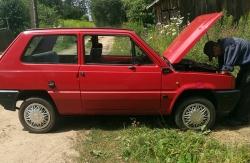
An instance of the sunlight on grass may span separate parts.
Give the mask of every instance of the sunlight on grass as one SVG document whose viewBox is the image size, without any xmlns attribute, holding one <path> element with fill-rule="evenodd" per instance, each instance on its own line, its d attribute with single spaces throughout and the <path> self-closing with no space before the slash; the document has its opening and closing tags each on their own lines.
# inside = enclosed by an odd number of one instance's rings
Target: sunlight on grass
<svg viewBox="0 0 250 163">
<path fill-rule="evenodd" d="M 73 20 L 69 19 L 71 20 L 60 20 L 59 23 L 61 25 L 55 26 L 51 26 L 43 24 L 39 24 L 40 28 L 90 28 L 95 27 L 94 23 L 92 22 L 87 21 L 83 20 Z"/>
<path fill-rule="evenodd" d="M 78 28 L 83 27 L 87 28 L 88 27 L 94 27 L 94 26 L 93 22 L 86 21 L 80 20 L 64 20 L 62 26 L 65 27 L 74 27 Z"/>
<path fill-rule="evenodd" d="M 77 149 L 82 154 L 77 158 L 77 162 L 145 162 L 143 163 L 150 162 L 158 163 L 165 162 L 178 162 L 182 163 L 193 162 L 231 162 L 229 163 L 247 162 L 250 158 L 250 145 L 238 146 L 237 144 L 231 145 L 227 145 L 220 143 L 216 140 L 208 136 L 205 136 L 201 133 L 196 133 L 192 131 L 184 132 L 172 129 L 164 129 L 154 128 L 152 129 L 142 125 L 143 126 L 132 127 L 132 126 L 125 129 L 109 130 L 93 128 L 88 136 L 88 140 L 81 140 L 81 136 L 82 132 L 78 132 L 77 142 L 76 140 Z"/>
</svg>

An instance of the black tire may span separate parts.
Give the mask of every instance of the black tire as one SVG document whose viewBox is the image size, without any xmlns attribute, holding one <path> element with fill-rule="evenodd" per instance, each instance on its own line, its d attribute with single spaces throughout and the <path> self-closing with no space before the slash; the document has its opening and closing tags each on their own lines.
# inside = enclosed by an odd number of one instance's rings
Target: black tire
<svg viewBox="0 0 250 163">
<path fill-rule="evenodd" d="M 19 119 L 24 128 L 29 131 L 33 133 L 45 133 L 51 131 L 55 125 L 56 122 L 58 118 L 58 115 L 54 108 L 54 104 L 53 106 L 49 101 L 41 98 L 37 98 L 33 97 L 35 98 L 30 98 L 25 100 L 20 107 L 19 112 Z"/>
<path fill-rule="evenodd" d="M 175 121 L 178 127 L 183 130 L 187 130 L 189 129 L 196 130 L 200 130 L 203 125 L 205 125 L 207 129 L 211 128 L 212 127 L 214 123 L 216 118 L 216 114 L 214 105 L 208 100 L 202 97 L 193 97 L 183 100 L 181 103 L 177 108 L 176 112 L 175 113 Z"/>
</svg>

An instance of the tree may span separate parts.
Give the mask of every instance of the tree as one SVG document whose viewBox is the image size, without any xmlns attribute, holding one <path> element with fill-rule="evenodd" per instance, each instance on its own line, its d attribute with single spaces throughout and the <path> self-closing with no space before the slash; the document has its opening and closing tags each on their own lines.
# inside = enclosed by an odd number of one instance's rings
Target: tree
<svg viewBox="0 0 250 163">
<path fill-rule="evenodd" d="M 116 26 L 120 25 L 123 21 L 124 15 L 125 14 L 124 12 L 123 5 L 121 0 L 100 0 L 102 1 L 93 0 L 95 1 L 91 1 L 91 13 L 93 18 L 96 25 L 97 26 Z"/>
<path fill-rule="evenodd" d="M 38 0 L 38 4 L 40 4 L 46 7 L 48 8 L 46 9 L 50 8 L 56 11 L 53 11 L 57 13 L 58 13 L 62 19 L 63 15 L 62 17 L 62 11 L 63 5 L 62 7 L 63 3 L 62 0 Z M 39 18 L 39 15 L 38 16 Z"/>
<path fill-rule="evenodd" d="M 29 12 L 27 7 L 22 0 L 1 0 L 0 3 L 0 27 L 3 28 L 8 28 L 12 30 L 14 36 L 18 35 L 21 31 L 25 30 L 25 29 L 30 27 L 30 21 Z"/>
<path fill-rule="evenodd" d="M 81 0 L 81 3 L 75 0 L 65 0 L 63 3 L 63 18 L 66 19 L 78 19 L 78 20 L 82 18 L 84 14 L 85 15 L 87 13 L 87 9 L 84 5 L 84 3 L 83 5 Z"/>
<path fill-rule="evenodd" d="M 60 6 L 60 4 L 63 2 L 60 0 L 38 0 L 39 4 L 43 4 L 45 6 L 52 8 Z"/>
<path fill-rule="evenodd" d="M 41 25 L 46 27 L 47 26 L 51 27 L 51 26 L 55 27 L 59 25 L 59 16 L 57 12 L 58 11 L 53 8 L 49 7 L 48 7 L 42 4 L 39 4 L 38 7 L 38 14 L 39 22 Z"/>
<path fill-rule="evenodd" d="M 83 15 L 87 14 L 87 6 L 90 2 L 90 0 L 54 0 L 38 0 L 39 3 L 47 7 L 49 7 L 55 9 L 58 14 L 60 14 L 61 18 L 66 19 L 80 19 L 84 16 Z"/>
<path fill-rule="evenodd" d="M 73 6 L 77 6 L 86 13 L 87 13 L 87 11 L 90 5 L 91 0 L 72 0 L 71 2 Z"/>
<path fill-rule="evenodd" d="M 124 7 L 126 12 L 126 16 L 130 22 L 135 22 L 142 21 L 143 24 L 153 24 L 154 22 L 154 16 L 153 9 L 146 9 L 146 8 L 150 1 L 151 2 L 153 1 L 149 0 L 132 0 L 134 1 L 128 0 L 123 0 Z"/>
</svg>

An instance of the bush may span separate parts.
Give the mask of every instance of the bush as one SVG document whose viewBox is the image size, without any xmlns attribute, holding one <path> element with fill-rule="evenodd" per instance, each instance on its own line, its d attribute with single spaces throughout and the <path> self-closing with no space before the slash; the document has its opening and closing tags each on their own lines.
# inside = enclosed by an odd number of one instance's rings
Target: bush
<svg viewBox="0 0 250 163">
<path fill-rule="evenodd" d="M 0 28 L 8 28 L 12 31 L 14 36 L 17 36 L 19 33 L 27 28 L 29 28 L 30 24 L 29 12 L 27 7 L 22 0 L 1 0 L 0 3 Z"/>
<path fill-rule="evenodd" d="M 91 4 L 91 10 L 94 22 L 95 22 L 96 26 L 102 27 L 109 26 L 119 26 L 121 25 L 123 21 L 124 13 L 123 5 L 121 1 L 122 0 L 104 0 L 100 1 L 92 1 Z"/>
<path fill-rule="evenodd" d="M 57 12 L 54 8 L 48 7 L 42 4 L 39 4 L 38 7 L 38 15 L 40 27 L 57 27 L 59 24 L 59 17 Z"/>
</svg>

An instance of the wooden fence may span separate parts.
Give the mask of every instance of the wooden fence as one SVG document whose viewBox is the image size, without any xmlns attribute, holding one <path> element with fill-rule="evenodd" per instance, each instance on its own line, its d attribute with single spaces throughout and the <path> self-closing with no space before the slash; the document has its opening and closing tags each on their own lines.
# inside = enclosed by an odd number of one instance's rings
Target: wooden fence
<svg viewBox="0 0 250 163">
<path fill-rule="evenodd" d="M 184 17 L 184 22 L 188 19 L 191 21 L 196 17 L 199 15 L 209 13 L 217 12 L 222 11 L 224 8 L 230 16 L 232 14 L 236 21 L 237 20 L 242 16 L 243 16 L 247 15 L 250 11 L 250 0 L 157 0 L 152 3 L 152 4 L 148 6 L 148 8 L 153 7 L 155 12 L 156 19 L 156 23 L 166 23 L 169 19 L 171 17 L 177 15 L 175 14 L 179 14 Z M 176 13 L 179 11 L 181 13 Z"/>
</svg>

